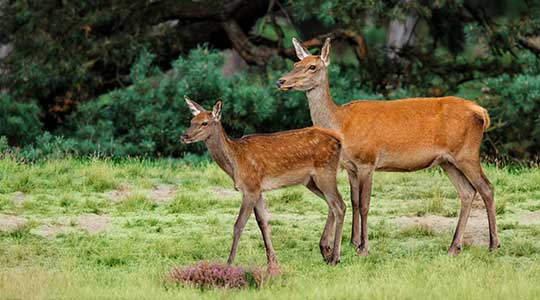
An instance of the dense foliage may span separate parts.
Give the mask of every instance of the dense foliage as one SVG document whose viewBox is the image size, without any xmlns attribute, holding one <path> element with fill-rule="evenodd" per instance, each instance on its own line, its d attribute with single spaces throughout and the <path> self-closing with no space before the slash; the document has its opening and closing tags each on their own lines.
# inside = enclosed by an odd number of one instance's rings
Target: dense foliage
<svg viewBox="0 0 540 300">
<path fill-rule="evenodd" d="M 23 145 L 33 142 L 36 136 L 41 133 L 41 123 L 39 119 L 39 108 L 34 101 L 28 102 L 29 103 L 16 101 L 13 97 L 5 94 L 0 94 L 0 137 L 3 136 L 12 144 Z"/>
<path fill-rule="evenodd" d="M 506 154 L 512 157 L 529 158 L 540 155 L 540 61 L 531 55 L 524 55 L 519 61 L 526 66 L 523 73 L 512 77 L 506 74 L 486 81 L 485 95 L 479 99 L 488 109 L 492 117 L 492 129 L 488 133 L 494 154 Z"/>
</svg>

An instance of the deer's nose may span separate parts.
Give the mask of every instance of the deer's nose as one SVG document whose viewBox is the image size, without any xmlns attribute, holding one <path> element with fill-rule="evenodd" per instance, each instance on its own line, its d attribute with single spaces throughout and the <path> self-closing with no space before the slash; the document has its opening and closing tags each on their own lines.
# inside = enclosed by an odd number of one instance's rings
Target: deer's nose
<svg viewBox="0 0 540 300">
<path fill-rule="evenodd" d="M 276 81 L 276 85 L 278 88 L 282 88 L 281 87 L 286 81 L 284 79 L 280 79 Z"/>
<path fill-rule="evenodd" d="M 182 143 L 186 143 L 186 142 L 188 139 L 189 138 L 187 134 L 183 134 L 185 135 L 182 135 L 180 139 Z"/>
</svg>

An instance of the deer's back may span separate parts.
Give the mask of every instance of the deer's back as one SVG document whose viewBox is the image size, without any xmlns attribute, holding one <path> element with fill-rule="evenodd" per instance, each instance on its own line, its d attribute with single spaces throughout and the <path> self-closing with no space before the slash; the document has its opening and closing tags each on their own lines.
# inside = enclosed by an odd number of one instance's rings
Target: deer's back
<svg viewBox="0 0 540 300">
<path fill-rule="evenodd" d="M 314 127 L 310 127 L 302 129 L 268 134 L 256 134 L 243 137 L 235 141 L 236 162 L 239 176 L 255 182 L 255 184 L 268 185 L 262 187 L 265 190 L 302 183 L 318 169 L 328 168 L 337 170 L 341 146 L 339 134 L 331 130 Z"/>
</svg>

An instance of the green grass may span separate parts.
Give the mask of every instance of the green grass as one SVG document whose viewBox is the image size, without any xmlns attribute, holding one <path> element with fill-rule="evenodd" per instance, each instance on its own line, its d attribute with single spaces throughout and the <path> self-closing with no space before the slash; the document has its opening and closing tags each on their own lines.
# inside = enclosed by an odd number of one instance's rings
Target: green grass
<svg viewBox="0 0 540 300">
<path fill-rule="evenodd" d="M 495 187 L 501 250 L 489 253 L 486 246 L 466 246 L 459 257 L 449 258 L 445 252 L 451 241 L 452 231 L 440 232 L 427 225 L 400 227 L 393 222 L 393 218 L 435 215 L 452 218 L 456 223 L 459 206 L 457 194 L 443 172 L 434 170 L 406 174 L 381 172 L 375 175 L 370 216 L 370 256 L 359 258 L 350 244 L 351 209 L 347 209 L 341 264 L 334 268 L 324 264 L 317 247 L 327 213 L 327 204 L 301 186 L 265 193 L 272 216 L 272 236 L 283 274 L 259 289 L 233 290 L 202 290 L 174 285 L 167 281 L 167 273 L 173 266 L 193 264 L 200 260 L 225 261 L 232 241 L 232 230 L 240 205 L 240 193 L 224 192 L 232 189 L 232 181 L 214 164 L 204 164 L 194 167 L 175 160 L 127 160 L 120 162 L 104 160 L 58 160 L 24 165 L 7 158 L 0 162 L 0 216 L 12 215 L 26 218 L 27 224 L 16 229 L 0 233 L 0 299 L 280 299 L 536 299 L 540 293 L 540 222 L 540 189 L 540 170 L 524 168 L 497 168 L 488 165 L 485 170 Z M 236 264 L 264 267 L 266 261 L 263 240 L 252 215 L 241 239 Z M 108 217 L 110 228 L 104 232 L 91 234 L 78 227 L 77 219 L 90 213 Z M 156 201 L 152 197 L 152 190 L 159 185 L 174 186 L 169 198 Z M 37 230 L 45 225 L 69 228 L 50 238 L 37 235 Z M 340 175 L 340 190 L 348 204 L 350 191 L 343 171 Z"/>
</svg>

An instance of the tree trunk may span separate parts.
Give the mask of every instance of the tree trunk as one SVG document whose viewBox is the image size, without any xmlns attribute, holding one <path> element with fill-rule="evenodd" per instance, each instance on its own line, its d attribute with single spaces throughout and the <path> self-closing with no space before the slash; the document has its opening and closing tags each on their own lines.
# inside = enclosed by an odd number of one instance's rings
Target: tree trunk
<svg viewBox="0 0 540 300">
<path fill-rule="evenodd" d="M 13 50 L 13 46 L 10 44 L 3 44 L 5 45 L 0 45 L 0 76 L 4 76 L 7 74 L 8 70 L 3 67 L 3 61 Z M 5 87 L 1 86 L 0 87 L 0 93 L 4 93 L 8 91 L 7 90 Z"/>
<path fill-rule="evenodd" d="M 410 9 L 405 19 L 403 20 L 392 20 L 389 25 L 388 30 L 386 41 L 387 55 L 390 59 L 397 59 L 399 60 L 402 49 L 407 46 L 414 45 L 415 41 L 415 33 L 416 25 L 419 19 L 417 12 L 411 9 Z M 405 4 L 409 4 L 412 0 L 402 0 Z"/>
</svg>

